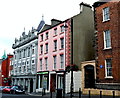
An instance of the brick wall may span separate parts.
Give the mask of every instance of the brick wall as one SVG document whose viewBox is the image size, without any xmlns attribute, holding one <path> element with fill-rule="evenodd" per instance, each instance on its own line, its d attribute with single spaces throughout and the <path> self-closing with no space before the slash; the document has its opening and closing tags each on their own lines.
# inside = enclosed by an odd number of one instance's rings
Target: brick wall
<svg viewBox="0 0 120 98">
<path fill-rule="evenodd" d="M 95 24 L 97 32 L 95 33 L 97 34 L 96 41 L 96 46 L 97 44 L 96 51 L 96 64 L 97 78 L 97 82 L 100 83 L 120 83 L 120 28 L 119 30 L 120 26 L 120 22 L 119 19 L 120 21 L 119 15 L 120 17 L 120 10 L 119 5 L 120 7 L 120 2 L 110 2 L 112 3 L 108 2 L 110 3 L 105 3 L 95 8 L 95 18 L 96 26 Z M 105 59 L 107 59 L 108 58 L 112 58 L 112 70 L 113 78 L 105 78 Z M 104 40 L 103 31 L 107 31 L 105 30 L 110 30 L 111 34 L 111 44 L 112 48 L 110 49 L 104 49 Z M 102 9 L 106 7 L 110 7 L 110 20 L 105 22 L 103 22 L 103 20 Z M 103 68 L 100 68 L 100 65 L 103 65 Z"/>
</svg>

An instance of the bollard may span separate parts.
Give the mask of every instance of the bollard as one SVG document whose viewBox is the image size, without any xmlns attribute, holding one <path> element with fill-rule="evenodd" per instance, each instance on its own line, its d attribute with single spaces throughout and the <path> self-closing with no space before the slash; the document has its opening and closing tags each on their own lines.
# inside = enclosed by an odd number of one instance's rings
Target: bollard
<svg viewBox="0 0 120 98">
<path fill-rule="evenodd" d="M 113 98 L 115 98 L 115 91 L 113 91 Z"/>
<path fill-rule="evenodd" d="M 46 94 L 45 89 L 44 87 L 43 90 L 44 96 Z"/>
<path fill-rule="evenodd" d="M 89 98 L 91 98 L 90 91 L 89 89 Z"/>
<path fill-rule="evenodd" d="M 50 98 L 52 98 L 52 90 L 50 93 Z"/>
<path fill-rule="evenodd" d="M 79 98 L 81 98 L 81 88 L 79 88 Z"/>
<path fill-rule="evenodd" d="M 100 91 L 100 98 L 102 98 L 102 91 Z"/>
<path fill-rule="evenodd" d="M 42 97 L 44 95 L 43 92 L 43 88 L 42 91 Z"/>
<path fill-rule="evenodd" d="M 43 88 L 42 91 L 42 96 L 45 95 L 45 88 Z"/>
</svg>

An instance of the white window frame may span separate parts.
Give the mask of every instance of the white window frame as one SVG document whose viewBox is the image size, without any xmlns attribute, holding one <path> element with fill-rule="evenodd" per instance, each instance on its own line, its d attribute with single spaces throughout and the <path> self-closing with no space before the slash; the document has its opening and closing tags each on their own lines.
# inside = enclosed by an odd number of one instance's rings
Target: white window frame
<svg viewBox="0 0 120 98">
<path fill-rule="evenodd" d="M 45 58 L 45 67 L 47 71 L 48 69 L 48 58 Z"/>
<path fill-rule="evenodd" d="M 61 27 L 61 33 L 64 32 L 65 32 L 65 28 L 63 24 Z"/>
<path fill-rule="evenodd" d="M 57 40 L 54 40 L 54 49 L 56 52 L 57 48 Z"/>
<path fill-rule="evenodd" d="M 43 45 L 40 45 L 40 52 L 42 55 L 43 51 Z"/>
<path fill-rule="evenodd" d="M 103 33 L 104 37 L 104 49 L 111 49 L 112 48 L 111 45 L 111 34 L 110 30 L 107 30 L 103 32 L 104 34 Z M 106 42 L 107 44 L 106 38 L 106 34 L 104 33 L 106 33 L 109 32 L 109 35 L 110 39 L 109 37 L 110 46 L 109 47 L 105 46 L 107 45 Z"/>
<path fill-rule="evenodd" d="M 19 59 L 21 59 L 21 50 L 19 53 Z"/>
<path fill-rule="evenodd" d="M 46 53 L 48 53 L 48 43 L 45 44 L 46 48 Z"/>
<path fill-rule="evenodd" d="M 30 57 L 30 47 L 28 47 L 28 50 L 27 57 Z"/>
<path fill-rule="evenodd" d="M 26 49 L 23 49 L 23 58 L 27 57 L 26 56 Z"/>
<path fill-rule="evenodd" d="M 63 78 L 64 80 L 63 76 L 58 76 L 58 88 L 62 88 L 63 90 Z"/>
<path fill-rule="evenodd" d="M 40 59 L 40 70 L 42 70 L 42 59 Z"/>
<path fill-rule="evenodd" d="M 43 34 L 40 35 L 41 41 L 43 41 Z"/>
<path fill-rule="evenodd" d="M 32 55 L 35 54 L 35 46 L 32 46 Z"/>
<path fill-rule="evenodd" d="M 32 59 L 31 62 L 31 64 L 35 64 L 35 59 Z M 33 63 L 33 61 L 34 61 L 34 62 Z"/>
<path fill-rule="evenodd" d="M 50 38 L 49 37 L 49 32 L 46 32 L 46 39 Z"/>
<path fill-rule="evenodd" d="M 112 70 L 112 59 L 110 58 L 108 59 L 106 59 L 105 62 L 105 78 L 113 78 L 112 74 L 111 76 L 108 76 L 108 73 L 107 75 L 108 71 L 107 69 L 109 68 L 110 69 L 111 68 Z M 107 60 L 111 60 L 111 67 L 107 67 Z"/>
<path fill-rule="evenodd" d="M 53 69 L 56 69 L 57 61 L 57 56 L 55 56 L 57 55 L 53 56 L 54 64 Z"/>
<path fill-rule="evenodd" d="M 61 54 L 60 57 L 60 68 L 64 68 L 64 54 Z"/>
<path fill-rule="evenodd" d="M 110 8 L 109 7 L 105 7 L 104 9 L 103 7 L 103 22 L 110 20 Z M 107 19 L 105 18 L 106 16 L 106 14 L 108 18 Z M 105 11 L 107 8 L 108 11 L 107 12 Z M 106 12 L 106 13 L 105 14 L 105 12 Z"/>
<path fill-rule="evenodd" d="M 60 38 L 61 44 L 61 49 L 65 48 L 64 47 L 64 38 Z"/>
</svg>

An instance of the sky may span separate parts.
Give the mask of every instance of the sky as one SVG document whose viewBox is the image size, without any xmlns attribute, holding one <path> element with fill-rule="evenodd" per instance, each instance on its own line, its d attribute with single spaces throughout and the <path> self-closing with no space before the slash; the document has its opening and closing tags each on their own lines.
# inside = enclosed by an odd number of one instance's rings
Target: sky
<svg viewBox="0 0 120 98">
<path fill-rule="evenodd" d="M 13 54 L 12 44 L 14 44 L 15 37 L 16 38 L 20 39 L 19 38 L 24 30 L 25 27 L 25 31 L 27 35 L 30 29 L 31 31 L 32 27 L 37 28 L 39 24 L 42 19 L 42 15 L 44 16 L 44 20 L 46 24 L 50 24 L 51 19 L 55 19 L 62 20 L 62 21 L 71 17 L 79 13 L 80 12 L 79 8 L 80 10 L 79 4 L 82 2 L 84 2 L 91 5 L 98 0 L 0 0 L 0 59 L 3 54 L 5 50 L 6 52 L 6 54 Z"/>
</svg>

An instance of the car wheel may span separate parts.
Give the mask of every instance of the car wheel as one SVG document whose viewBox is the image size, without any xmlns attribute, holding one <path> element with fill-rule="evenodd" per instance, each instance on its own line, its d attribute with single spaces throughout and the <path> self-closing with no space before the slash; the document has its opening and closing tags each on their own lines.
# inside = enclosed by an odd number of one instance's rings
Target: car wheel
<svg viewBox="0 0 120 98">
<path fill-rule="evenodd" d="M 10 94 L 12 94 L 12 91 L 10 91 Z"/>
<path fill-rule="evenodd" d="M 15 90 L 14 92 L 13 90 L 13 94 L 16 94 Z"/>
</svg>

